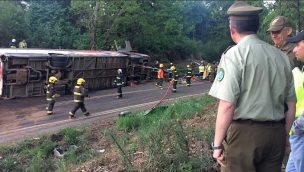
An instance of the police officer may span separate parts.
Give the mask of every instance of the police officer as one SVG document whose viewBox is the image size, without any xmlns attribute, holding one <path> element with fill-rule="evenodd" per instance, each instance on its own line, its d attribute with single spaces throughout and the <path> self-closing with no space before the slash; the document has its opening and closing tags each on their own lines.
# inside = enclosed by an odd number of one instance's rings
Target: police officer
<svg viewBox="0 0 304 172">
<path fill-rule="evenodd" d="M 27 44 L 24 38 L 22 41 L 22 42 L 19 43 L 19 48 L 27 48 Z"/>
<path fill-rule="evenodd" d="M 86 81 L 82 78 L 80 78 L 77 80 L 77 84 L 74 88 L 74 98 L 75 106 L 73 110 L 69 112 L 69 118 L 71 119 L 75 119 L 76 117 L 74 116 L 76 112 L 80 107 L 82 111 L 85 116 L 89 116 L 90 114 L 86 109 L 85 107 L 84 100 L 85 97 L 90 97 L 86 89 L 85 90 L 83 86 L 85 82 Z"/>
<path fill-rule="evenodd" d="M 214 142 L 212 144 L 213 151 L 213 156 L 221 165 L 223 171 L 230 172 L 257 172 L 277 172 L 281 170 L 281 165 L 285 152 L 285 148 L 289 146 L 288 134 L 294 119 L 296 100 L 292 74 L 287 56 L 283 52 L 261 40 L 256 36 L 259 26 L 259 15 L 264 9 L 251 6 L 244 2 L 240 1 L 233 4 L 228 10 L 228 15 L 230 15 L 230 34 L 232 39 L 237 45 L 225 51 L 222 55 L 217 76 L 209 93 L 220 100 L 216 122 Z M 289 109 L 284 115 L 284 101 L 288 104 Z"/>
<path fill-rule="evenodd" d="M 155 88 L 158 88 L 163 89 L 162 85 L 164 76 L 164 68 L 163 70 L 164 65 L 162 63 L 158 66 L 160 67 L 158 71 L 158 80 L 156 84 L 155 83 Z"/>
<path fill-rule="evenodd" d="M 9 45 L 10 48 L 16 48 L 16 40 L 14 39 L 12 39 L 12 41 Z"/>
<path fill-rule="evenodd" d="M 297 60 L 293 52 L 294 46 L 295 48 L 295 43 L 285 41 L 286 38 L 290 37 L 290 36 L 292 32 L 292 26 L 290 21 L 287 17 L 283 16 L 277 16 L 270 22 L 270 26 L 268 30 L 267 31 L 271 32 L 271 37 L 276 47 L 285 53 L 288 57 L 290 62 L 291 68 L 292 69 L 296 68 L 294 67 L 300 67 L 298 68 L 302 69 L 304 63 L 300 61 Z"/>
<path fill-rule="evenodd" d="M 173 77 L 172 79 L 173 85 L 172 92 L 175 93 L 176 93 L 177 89 L 178 76 L 175 66 L 172 66 L 171 69 Z"/>
<path fill-rule="evenodd" d="M 59 96 L 60 95 L 55 94 L 56 92 L 56 91 L 54 87 L 55 82 L 57 82 L 58 81 L 56 77 L 52 76 L 49 79 L 49 84 L 47 85 L 47 89 L 46 96 L 48 103 L 48 107 L 46 107 L 47 115 L 52 115 L 53 113 L 53 109 L 55 102 L 55 98 Z"/>
<path fill-rule="evenodd" d="M 192 68 L 190 68 L 190 65 L 187 65 L 186 74 L 186 81 L 187 85 L 185 86 L 191 86 L 191 82 L 192 72 Z"/>
<path fill-rule="evenodd" d="M 286 169 L 286 172 L 299 172 L 303 171 L 304 167 L 304 153 L 303 155 L 304 149 L 304 95 L 304 73 L 299 68 L 295 68 L 293 72 L 294 73 L 296 93 L 297 93 L 296 117 L 297 118 L 293 124 L 293 131 L 289 134 L 291 134 L 289 139 L 291 148 L 291 152 L 288 161 Z M 297 60 L 304 62 L 304 31 L 300 31 L 295 37 L 287 38 L 286 41 L 288 43 L 296 43 L 296 45 L 293 51 L 296 56 Z M 296 71 L 298 71 L 298 75 L 297 73 Z"/>
<path fill-rule="evenodd" d="M 116 79 L 115 79 L 113 84 L 116 85 L 117 85 L 117 99 L 123 98 L 122 97 L 122 87 L 124 87 L 124 77 L 122 73 L 122 70 L 120 69 L 117 70 L 118 75 L 116 77 Z"/>
</svg>

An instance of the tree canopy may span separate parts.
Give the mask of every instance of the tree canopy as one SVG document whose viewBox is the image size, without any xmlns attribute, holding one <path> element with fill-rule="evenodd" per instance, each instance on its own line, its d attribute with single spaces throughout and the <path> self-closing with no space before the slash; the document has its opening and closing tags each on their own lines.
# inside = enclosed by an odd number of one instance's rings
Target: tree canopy
<svg viewBox="0 0 304 172">
<path fill-rule="evenodd" d="M 210 62 L 219 60 L 222 53 L 228 46 L 234 44 L 230 37 L 227 10 L 234 2 L 232 1 L 0 1 L 0 18 L 0 47 L 7 47 L 12 39 L 16 39 L 17 43 L 26 38 L 29 48 L 39 48 L 56 49 L 60 47 L 66 49 L 109 50 L 114 44 L 115 39 L 119 45 L 124 46 L 124 41 L 130 41 L 133 48 L 137 50 L 141 53 L 149 54 L 153 60 L 168 61 L 182 60 L 190 58 L 195 59 L 202 59 Z M 303 25 L 300 21 L 300 14 L 303 10 L 303 5 L 299 0 L 293 1 L 286 1 L 278 0 L 273 3 L 266 2 L 261 1 L 247 1 L 253 5 L 263 7 L 264 11 L 260 16 L 261 26 L 258 35 L 264 40 L 272 44 L 269 34 L 265 32 L 268 28 L 270 22 L 275 16 L 282 15 L 287 17 L 292 21 L 294 32 L 299 31 Z M 285 10 L 291 8 L 295 10 Z"/>
</svg>

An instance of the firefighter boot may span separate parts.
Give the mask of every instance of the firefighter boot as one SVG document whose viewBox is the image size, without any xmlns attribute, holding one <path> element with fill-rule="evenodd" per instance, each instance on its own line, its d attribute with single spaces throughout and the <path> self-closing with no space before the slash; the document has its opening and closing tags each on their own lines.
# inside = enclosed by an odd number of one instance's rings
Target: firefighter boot
<svg viewBox="0 0 304 172">
<path fill-rule="evenodd" d="M 76 119 L 77 117 L 76 118 L 72 112 L 69 112 L 69 119 Z"/>
<path fill-rule="evenodd" d="M 158 88 L 158 84 L 155 84 L 155 88 L 157 89 Z"/>
<path fill-rule="evenodd" d="M 90 115 L 90 113 L 89 112 L 85 112 L 84 114 L 86 117 Z"/>
</svg>

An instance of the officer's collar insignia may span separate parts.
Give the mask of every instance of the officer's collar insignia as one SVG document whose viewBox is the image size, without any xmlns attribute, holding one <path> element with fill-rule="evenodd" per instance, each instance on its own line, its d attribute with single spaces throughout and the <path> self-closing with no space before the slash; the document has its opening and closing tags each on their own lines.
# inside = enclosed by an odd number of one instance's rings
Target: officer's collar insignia
<svg viewBox="0 0 304 172">
<path fill-rule="evenodd" d="M 224 70 L 225 69 L 221 68 L 220 69 L 218 73 L 218 81 L 221 81 L 224 77 L 224 73 L 225 75 Z"/>
</svg>

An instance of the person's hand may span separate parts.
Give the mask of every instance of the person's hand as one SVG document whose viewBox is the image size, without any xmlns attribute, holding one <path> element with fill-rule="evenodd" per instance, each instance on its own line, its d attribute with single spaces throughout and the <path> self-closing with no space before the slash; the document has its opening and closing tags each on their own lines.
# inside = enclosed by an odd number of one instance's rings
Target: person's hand
<svg viewBox="0 0 304 172">
<path fill-rule="evenodd" d="M 289 155 L 291 151 L 291 149 L 289 139 L 289 135 L 287 135 L 286 138 L 286 142 L 285 151 L 285 155 Z"/>
<path fill-rule="evenodd" d="M 226 167 L 224 163 L 225 160 L 224 149 L 220 149 L 218 150 L 214 150 L 213 153 L 213 158 L 215 158 L 219 164 L 223 167 Z"/>
</svg>

